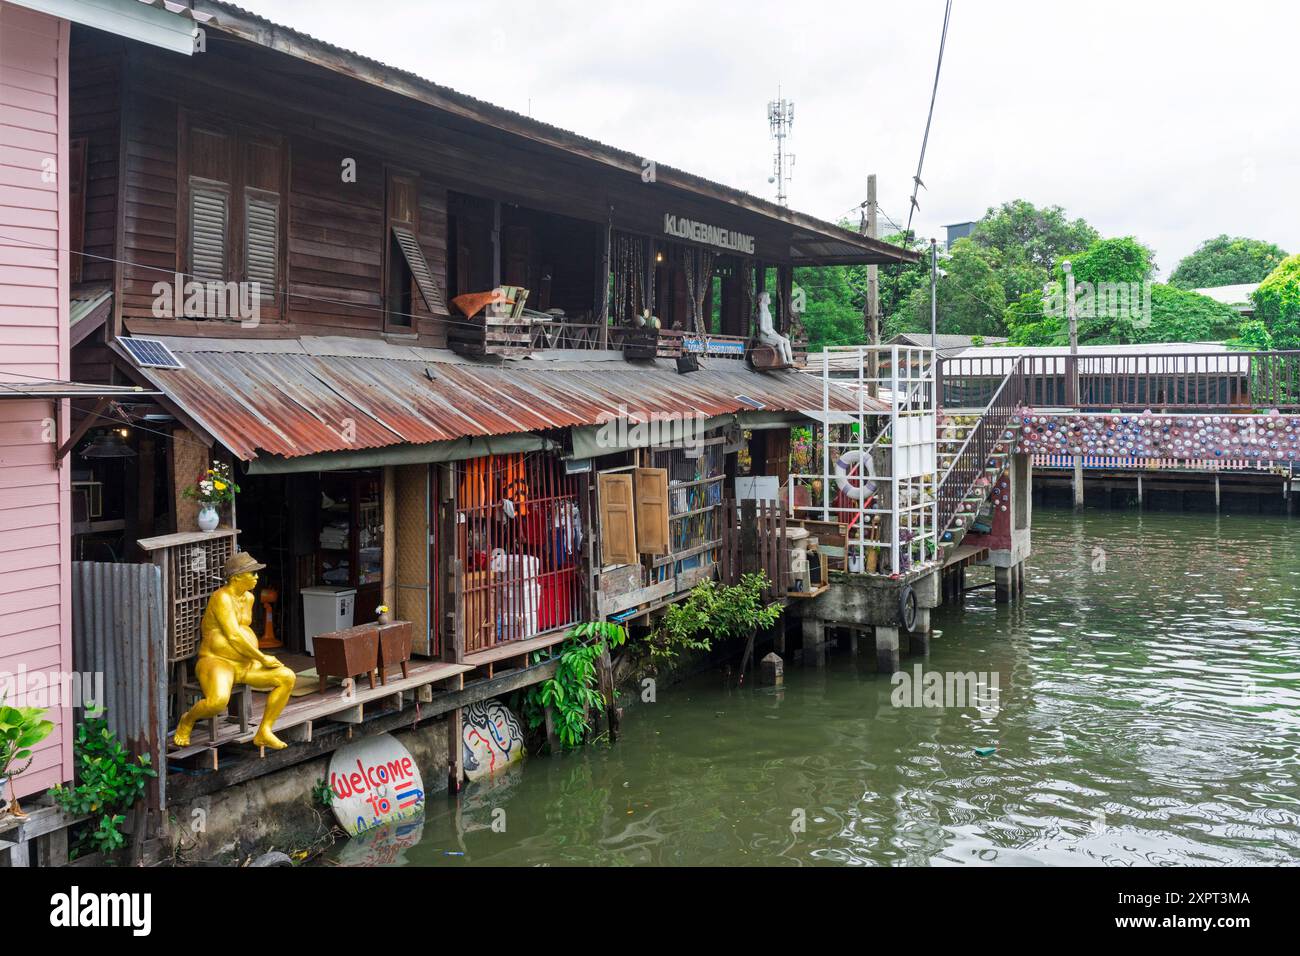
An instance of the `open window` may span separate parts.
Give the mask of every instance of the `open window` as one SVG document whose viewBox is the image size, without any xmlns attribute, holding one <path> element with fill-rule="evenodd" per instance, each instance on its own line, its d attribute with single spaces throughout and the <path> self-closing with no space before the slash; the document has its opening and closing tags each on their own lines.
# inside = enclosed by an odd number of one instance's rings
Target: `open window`
<svg viewBox="0 0 1300 956">
<path fill-rule="evenodd" d="M 400 332 L 416 331 L 414 316 L 417 295 L 427 311 L 443 314 L 447 311 L 442 291 L 437 284 L 419 241 L 419 178 L 413 174 L 389 171 L 386 186 L 386 213 L 385 292 L 385 330 Z"/>
</svg>

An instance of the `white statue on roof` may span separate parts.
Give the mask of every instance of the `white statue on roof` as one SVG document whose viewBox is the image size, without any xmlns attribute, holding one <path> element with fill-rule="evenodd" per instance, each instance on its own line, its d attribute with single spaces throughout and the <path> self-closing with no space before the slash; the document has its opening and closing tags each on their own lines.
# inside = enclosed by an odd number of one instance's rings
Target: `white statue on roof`
<svg viewBox="0 0 1300 956">
<path fill-rule="evenodd" d="M 772 347 L 780 358 L 781 362 L 787 366 L 795 364 L 789 338 L 777 332 L 770 309 L 770 294 L 765 291 L 759 295 L 758 338 L 760 343 Z"/>
</svg>

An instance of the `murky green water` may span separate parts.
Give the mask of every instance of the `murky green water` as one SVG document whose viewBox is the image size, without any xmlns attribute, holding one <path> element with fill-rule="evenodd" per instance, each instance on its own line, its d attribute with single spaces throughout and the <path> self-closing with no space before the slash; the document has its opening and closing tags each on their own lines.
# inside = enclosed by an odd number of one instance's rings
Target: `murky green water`
<svg viewBox="0 0 1300 956">
<path fill-rule="evenodd" d="M 557 758 L 532 760 L 493 786 L 470 786 L 457 805 L 435 795 L 422 828 L 377 858 L 410 865 L 447 865 L 1154 864 L 1297 863 L 1300 855 L 1300 526 L 1283 518 L 1093 512 L 1084 515 L 1038 510 L 1025 601 L 1017 607 L 996 606 L 990 588 L 970 594 L 965 609 L 941 609 L 927 671 L 998 673 L 998 708 L 894 708 L 889 678 L 860 669 L 842 652 L 823 670 L 788 667 L 784 690 L 729 687 L 720 674 L 662 691 L 657 703 L 630 709 L 620 743 Z M 360 861 L 376 849 L 353 845 L 337 862 Z M 801 814 L 807 829 L 791 832 Z"/>
</svg>

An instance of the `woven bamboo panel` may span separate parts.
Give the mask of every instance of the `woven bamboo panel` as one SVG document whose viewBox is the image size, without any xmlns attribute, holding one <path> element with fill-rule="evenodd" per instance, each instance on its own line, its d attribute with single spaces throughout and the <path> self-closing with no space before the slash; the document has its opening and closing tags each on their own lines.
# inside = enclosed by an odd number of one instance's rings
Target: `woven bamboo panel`
<svg viewBox="0 0 1300 956">
<path fill-rule="evenodd" d="M 185 544 L 170 548 L 167 558 L 167 586 L 170 608 L 168 661 L 182 660 L 196 655 L 201 638 L 200 624 L 208 599 L 224 582 L 222 574 L 225 563 L 234 552 L 236 538 L 232 535 L 221 535 L 199 542 Z"/>
<path fill-rule="evenodd" d="M 437 627 L 430 625 L 429 610 L 430 575 L 428 566 L 429 552 L 428 486 L 429 466 L 422 464 L 399 466 L 396 470 L 396 527 L 389 540 L 395 540 L 396 558 L 396 619 L 410 621 L 414 626 L 413 650 L 417 653 L 433 656 L 438 652 Z"/>
</svg>

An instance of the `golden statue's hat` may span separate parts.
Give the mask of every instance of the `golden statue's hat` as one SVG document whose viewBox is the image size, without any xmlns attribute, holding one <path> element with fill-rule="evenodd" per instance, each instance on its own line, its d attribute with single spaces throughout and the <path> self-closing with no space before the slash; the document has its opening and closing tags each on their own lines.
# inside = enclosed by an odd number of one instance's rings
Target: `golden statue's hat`
<svg viewBox="0 0 1300 956">
<path fill-rule="evenodd" d="M 224 575 L 227 580 L 239 574 L 254 572 L 265 569 L 266 565 L 258 561 L 246 552 L 234 552 L 224 565 Z"/>
</svg>

